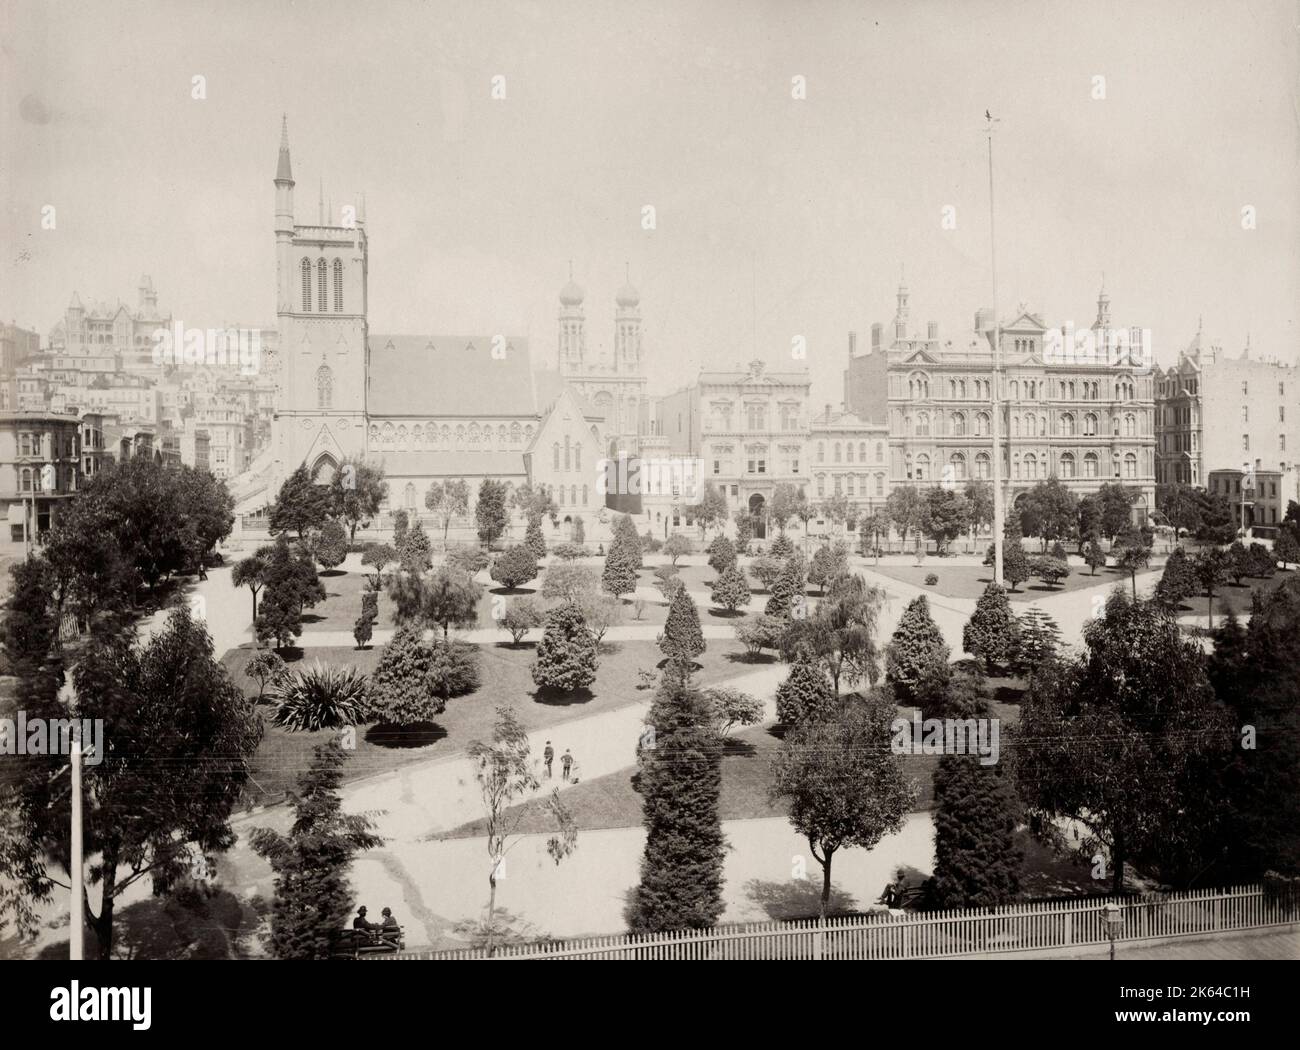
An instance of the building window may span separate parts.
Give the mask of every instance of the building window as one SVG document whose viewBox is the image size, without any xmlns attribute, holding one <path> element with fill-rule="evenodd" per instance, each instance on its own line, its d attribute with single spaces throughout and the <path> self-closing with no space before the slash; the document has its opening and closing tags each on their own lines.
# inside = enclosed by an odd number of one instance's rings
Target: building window
<svg viewBox="0 0 1300 1050">
<path fill-rule="evenodd" d="M 305 257 L 301 260 L 300 267 L 302 284 L 301 289 L 301 309 L 305 312 L 311 311 L 311 281 L 312 269 L 310 261 Z"/>
<path fill-rule="evenodd" d="M 821 474 L 818 474 L 816 479 L 817 487 L 817 494 L 820 498 L 825 496 L 825 475 Z"/>
<path fill-rule="evenodd" d="M 884 446 L 882 442 L 877 442 L 876 449 L 876 462 L 883 462 L 884 458 Z"/>
<path fill-rule="evenodd" d="M 342 312 L 343 306 L 343 265 L 340 259 L 336 258 L 333 262 L 333 284 L 334 302 L 333 306 L 334 312 Z"/>
<path fill-rule="evenodd" d="M 1133 479 L 1137 477 L 1137 459 L 1136 455 L 1132 453 L 1127 453 L 1124 458 L 1124 477 L 1128 479 Z"/>
<path fill-rule="evenodd" d="M 1060 474 L 1063 479 L 1071 479 L 1075 477 L 1075 459 L 1072 453 L 1063 453 L 1060 459 Z"/>
<path fill-rule="evenodd" d="M 318 300 L 317 307 L 318 312 L 324 312 L 328 310 L 327 269 L 327 264 L 325 258 L 319 258 L 317 268 L 318 277 L 317 288 L 317 296 Z"/>
<path fill-rule="evenodd" d="M 875 495 L 879 496 L 883 496 L 884 492 L 884 476 L 881 474 L 877 474 L 875 478 Z"/>
<path fill-rule="evenodd" d="M 332 407 L 333 378 L 331 369 L 326 365 L 322 365 L 317 369 L 316 377 L 318 400 L 318 409 L 328 409 Z"/>
<path fill-rule="evenodd" d="M 956 436 L 964 436 L 966 431 L 966 418 L 963 412 L 952 413 L 951 420 L 951 433 Z"/>
<path fill-rule="evenodd" d="M 819 442 L 817 446 L 816 460 L 819 464 L 825 462 L 825 443 Z"/>
<path fill-rule="evenodd" d="M 835 442 L 833 448 L 833 460 L 836 464 L 841 462 L 841 443 Z"/>
<path fill-rule="evenodd" d="M 986 480 L 990 477 L 991 471 L 991 461 L 988 454 L 981 452 L 976 456 L 975 467 L 975 477 L 981 480 Z"/>
<path fill-rule="evenodd" d="M 753 474 L 766 474 L 765 458 L 751 458 L 747 460 L 748 469 L 748 473 Z"/>
<path fill-rule="evenodd" d="M 747 405 L 747 424 L 749 430 L 760 432 L 766 430 L 766 411 L 764 405 L 756 404 Z"/>
<path fill-rule="evenodd" d="M 1243 405 L 1241 408 L 1241 423 L 1248 423 L 1248 406 Z"/>
<path fill-rule="evenodd" d="M 713 474 L 716 476 L 721 474 L 721 461 L 718 459 L 713 459 Z"/>
<path fill-rule="evenodd" d="M 795 405 L 783 405 L 781 408 L 781 426 L 784 431 L 797 431 L 799 427 L 798 407 Z"/>
<path fill-rule="evenodd" d="M 834 476 L 834 493 L 836 497 L 842 494 L 842 476 L 838 474 Z"/>
<path fill-rule="evenodd" d="M 930 462 L 928 454 L 922 454 L 917 457 L 914 474 L 915 480 L 926 480 L 929 473 Z"/>
<path fill-rule="evenodd" d="M 1250 451 L 1250 439 L 1248 434 L 1244 434 L 1242 437 L 1242 447 L 1243 451 L 1248 452 Z"/>
<path fill-rule="evenodd" d="M 916 421 L 916 430 L 915 432 L 917 436 L 930 436 L 930 421 L 928 413 L 922 412 L 918 414 Z"/>
<path fill-rule="evenodd" d="M 850 463 L 854 462 L 854 447 L 852 442 L 847 442 L 845 447 L 846 457 L 846 461 Z"/>
<path fill-rule="evenodd" d="M 560 446 L 558 442 L 554 442 L 553 445 L 553 470 L 559 471 L 560 467 Z"/>
<path fill-rule="evenodd" d="M 1076 422 L 1073 413 L 1066 413 L 1061 418 L 1061 434 L 1065 436 L 1075 436 L 1076 430 Z"/>
<path fill-rule="evenodd" d="M 565 471 L 572 469 L 572 457 L 570 439 L 566 434 L 564 446 L 564 467 Z"/>
<path fill-rule="evenodd" d="M 1248 382 L 1243 380 L 1242 385 L 1242 396 L 1244 397 L 1248 396 Z"/>
<path fill-rule="evenodd" d="M 959 452 L 954 452 L 950 458 L 950 464 L 952 476 L 954 480 L 965 480 L 967 476 L 967 466 L 965 456 Z"/>
</svg>

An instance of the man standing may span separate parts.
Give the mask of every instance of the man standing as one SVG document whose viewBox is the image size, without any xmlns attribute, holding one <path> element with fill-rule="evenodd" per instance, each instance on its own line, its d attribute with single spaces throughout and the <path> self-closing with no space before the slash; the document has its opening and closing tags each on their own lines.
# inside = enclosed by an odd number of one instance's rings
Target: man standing
<svg viewBox="0 0 1300 1050">
<path fill-rule="evenodd" d="M 562 779 L 567 783 L 570 778 L 570 772 L 573 760 L 570 750 L 566 748 L 565 752 L 561 758 L 562 766 Z"/>
<path fill-rule="evenodd" d="M 554 758 L 554 751 L 550 741 L 548 740 L 545 745 L 543 755 L 546 779 L 551 779 L 552 775 L 552 765 Z"/>
</svg>

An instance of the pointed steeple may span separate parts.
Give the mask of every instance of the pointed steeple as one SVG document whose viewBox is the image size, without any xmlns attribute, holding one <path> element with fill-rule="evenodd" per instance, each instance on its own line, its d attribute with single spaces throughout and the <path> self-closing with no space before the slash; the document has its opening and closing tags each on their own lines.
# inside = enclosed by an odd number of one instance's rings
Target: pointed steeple
<svg viewBox="0 0 1300 1050">
<path fill-rule="evenodd" d="M 287 115 L 282 115 L 282 128 L 277 169 L 275 182 L 286 182 L 292 186 L 294 182 L 291 167 L 290 152 L 287 129 Z"/>
<path fill-rule="evenodd" d="M 318 212 L 318 225 L 324 226 L 325 216 L 325 210 L 323 186 L 323 177 L 319 181 Z"/>
</svg>

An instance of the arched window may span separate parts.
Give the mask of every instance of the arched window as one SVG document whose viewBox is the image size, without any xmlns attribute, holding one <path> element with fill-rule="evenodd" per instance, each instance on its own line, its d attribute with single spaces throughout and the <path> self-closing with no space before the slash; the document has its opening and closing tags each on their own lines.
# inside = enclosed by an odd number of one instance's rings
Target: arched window
<svg viewBox="0 0 1300 1050">
<path fill-rule="evenodd" d="M 506 444 L 507 438 L 507 427 L 503 424 L 499 424 L 497 430 L 497 440 L 498 446 L 502 447 Z"/>
<path fill-rule="evenodd" d="M 880 496 L 884 495 L 884 474 L 877 474 L 875 478 L 875 495 Z"/>
<path fill-rule="evenodd" d="M 457 445 L 462 445 L 465 443 L 467 435 L 467 430 L 464 424 L 460 424 L 456 427 L 455 438 Z"/>
<path fill-rule="evenodd" d="M 953 480 L 965 480 L 967 476 L 967 463 L 964 454 L 955 451 L 950 457 L 950 464 Z"/>
<path fill-rule="evenodd" d="M 1012 416 L 1012 436 L 1020 436 L 1021 421 L 1020 416 L 1017 414 Z"/>
<path fill-rule="evenodd" d="M 846 459 L 848 463 L 854 463 L 854 446 L 852 442 L 847 442 L 845 447 Z"/>
<path fill-rule="evenodd" d="M 1024 457 L 1023 461 L 1025 476 L 1030 479 L 1034 478 L 1037 472 L 1037 457 L 1032 453 L 1027 453 Z"/>
<path fill-rule="evenodd" d="M 416 486 L 412 483 L 408 482 L 404 491 L 404 504 L 407 509 L 412 510 L 416 509 Z"/>
<path fill-rule="evenodd" d="M 957 399 L 957 384 L 955 379 L 949 379 L 949 395 L 951 399 Z"/>
<path fill-rule="evenodd" d="M 33 471 L 29 468 L 22 468 L 21 473 L 21 492 L 29 492 L 33 491 Z"/>
<path fill-rule="evenodd" d="M 876 458 L 877 462 L 882 462 L 884 458 L 884 446 L 882 442 L 877 442 L 876 449 Z"/>
<path fill-rule="evenodd" d="M 449 425 L 444 424 L 441 428 L 440 435 L 440 441 L 444 444 L 450 444 L 451 440 L 451 431 Z"/>
<path fill-rule="evenodd" d="M 1019 400 L 1019 382 L 1013 379 L 1010 384 L 1010 398 L 1013 400 Z"/>
<path fill-rule="evenodd" d="M 408 433 L 407 428 L 404 424 L 398 427 L 397 436 L 398 442 L 403 448 L 407 447 L 407 441 Z"/>
<path fill-rule="evenodd" d="M 1124 456 L 1124 477 L 1127 479 L 1133 479 L 1137 477 L 1137 458 L 1135 454 L 1130 452 Z"/>
<path fill-rule="evenodd" d="M 922 412 L 918 414 L 916 422 L 916 434 L 919 436 L 930 436 L 930 418 L 928 412 Z"/>
<path fill-rule="evenodd" d="M 1076 422 L 1073 413 L 1065 413 L 1061 418 L 1061 434 L 1065 436 L 1075 436 L 1076 432 Z"/>
<path fill-rule="evenodd" d="M 570 437 L 565 434 L 564 449 L 564 469 L 567 471 L 572 469 L 572 457 Z"/>
<path fill-rule="evenodd" d="M 1075 458 L 1072 453 L 1066 452 L 1061 455 L 1060 462 L 1060 474 L 1063 479 L 1071 479 L 1075 477 Z"/>
<path fill-rule="evenodd" d="M 570 485 L 570 505 L 576 505 L 577 501 L 577 489 L 576 485 Z"/>
<path fill-rule="evenodd" d="M 975 420 L 975 432 L 976 436 L 988 436 L 990 433 L 990 416 L 986 413 L 981 412 L 976 415 Z"/>
<path fill-rule="evenodd" d="M 588 494 L 588 487 L 585 483 L 582 487 L 582 505 L 585 506 L 589 503 Z"/>
<path fill-rule="evenodd" d="M 839 442 L 835 442 L 833 448 L 833 461 L 837 463 L 841 462 L 842 455 L 841 454 L 841 445 Z"/>
<path fill-rule="evenodd" d="M 823 442 L 819 442 L 817 446 L 817 462 L 821 463 L 825 462 L 825 445 Z"/>
<path fill-rule="evenodd" d="M 307 312 L 311 311 L 312 306 L 311 283 L 312 268 L 309 259 L 303 257 L 300 264 L 302 284 L 301 307 L 302 311 Z"/>
<path fill-rule="evenodd" d="M 532 424 L 529 424 L 525 426 L 524 434 L 526 442 L 531 442 L 534 434 L 534 428 Z"/>
<path fill-rule="evenodd" d="M 327 365 L 322 364 L 316 371 L 316 380 L 318 400 L 318 409 L 328 409 L 332 407 L 333 380 L 332 371 Z"/>
<path fill-rule="evenodd" d="M 867 446 L 866 442 L 859 442 L 859 461 L 865 463 L 867 460 Z"/>
<path fill-rule="evenodd" d="M 1098 475 L 1098 458 L 1096 454 L 1089 452 L 1084 456 L 1084 476 L 1087 478 L 1096 478 Z"/>
<path fill-rule="evenodd" d="M 557 472 L 560 468 L 560 445 L 558 441 L 553 444 L 553 469 Z"/>
<path fill-rule="evenodd" d="M 1087 413 L 1084 417 L 1084 425 L 1083 432 L 1084 436 L 1097 436 L 1098 416 L 1093 413 Z"/>
<path fill-rule="evenodd" d="M 1040 416 L 1039 419 L 1038 435 L 1045 438 L 1048 434 L 1048 425 L 1046 416 Z"/>
<path fill-rule="evenodd" d="M 1130 414 L 1126 414 L 1124 418 L 1124 435 L 1128 437 L 1132 437 L 1136 435 L 1136 420 L 1134 415 Z"/>
<path fill-rule="evenodd" d="M 959 381 L 958 388 L 959 397 L 965 400 L 967 393 L 966 382 L 964 379 Z"/>
<path fill-rule="evenodd" d="M 964 413 L 958 412 L 951 415 L 951 433 L 956 436 L 964 436 L 966 432 L 966 418 Z"/>
<path fill-rule="evenodd" d="M 988 453 L 981 452 L 977 454 L 975 462 L 975 477 L 981 480 L 986 480 L 990 477 L 991 469 L 991 461 Z"/>
<path fill-rule="evenodd" d="M 916 480 L 925 480 L 929 474 L 930 468 L 930 459 L 928 454 L 922 453 L 917 457 L 914 472 L 914 476 Z"/>
<path fill-rule="evenodd" d="M 320 258 L 317 266 L 318 280 L 317 284 L 318 312 L 325 312 L 328 310 L 327 269 L 327 264 L 325 258 Z"/>
<path fill-rule="evenodd" d="M 385 444 L 392 444 L 395 436 L 395 429 L 392 423 L 385 423 L 383 429 L 383 440 Z"/>
<path fill-rule="evenodd" d="M 512 444 L 519 444 L 522 439 L 522 426 L 516 421 L 511 424 L 510 431 L 510 439 Z"/>
<path fill-rule="evenodd" d="M 574 470 L 582 470 L 581 455 L 581 445 L 575 442 L 574 449 Z"/>
<path fill-rule="evenodd" d="M 343 306 L 343 265 L 340 259 L 336 258 L 333 262 L 333 287 L 334 301 L 333 306 L 334 312 L 342 312 Z"/>
</svg>

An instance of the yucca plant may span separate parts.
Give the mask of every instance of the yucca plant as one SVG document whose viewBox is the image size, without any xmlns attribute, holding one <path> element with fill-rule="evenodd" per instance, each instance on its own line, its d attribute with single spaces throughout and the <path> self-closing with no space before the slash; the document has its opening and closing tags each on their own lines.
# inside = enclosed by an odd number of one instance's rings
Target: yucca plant
<svg viewBox="0 0 1300 1050">
<path fill-rule="evenodd" d="M 369 692 L 365 676 L 355 668 L 326 666 L 317 662 L 312 667 L 285 676 L 268 691 L 267 697 L 275 708 L 273 724 L 294 731 L 315 731 L 356 725 L 361 720 Z"/>
</svg>

